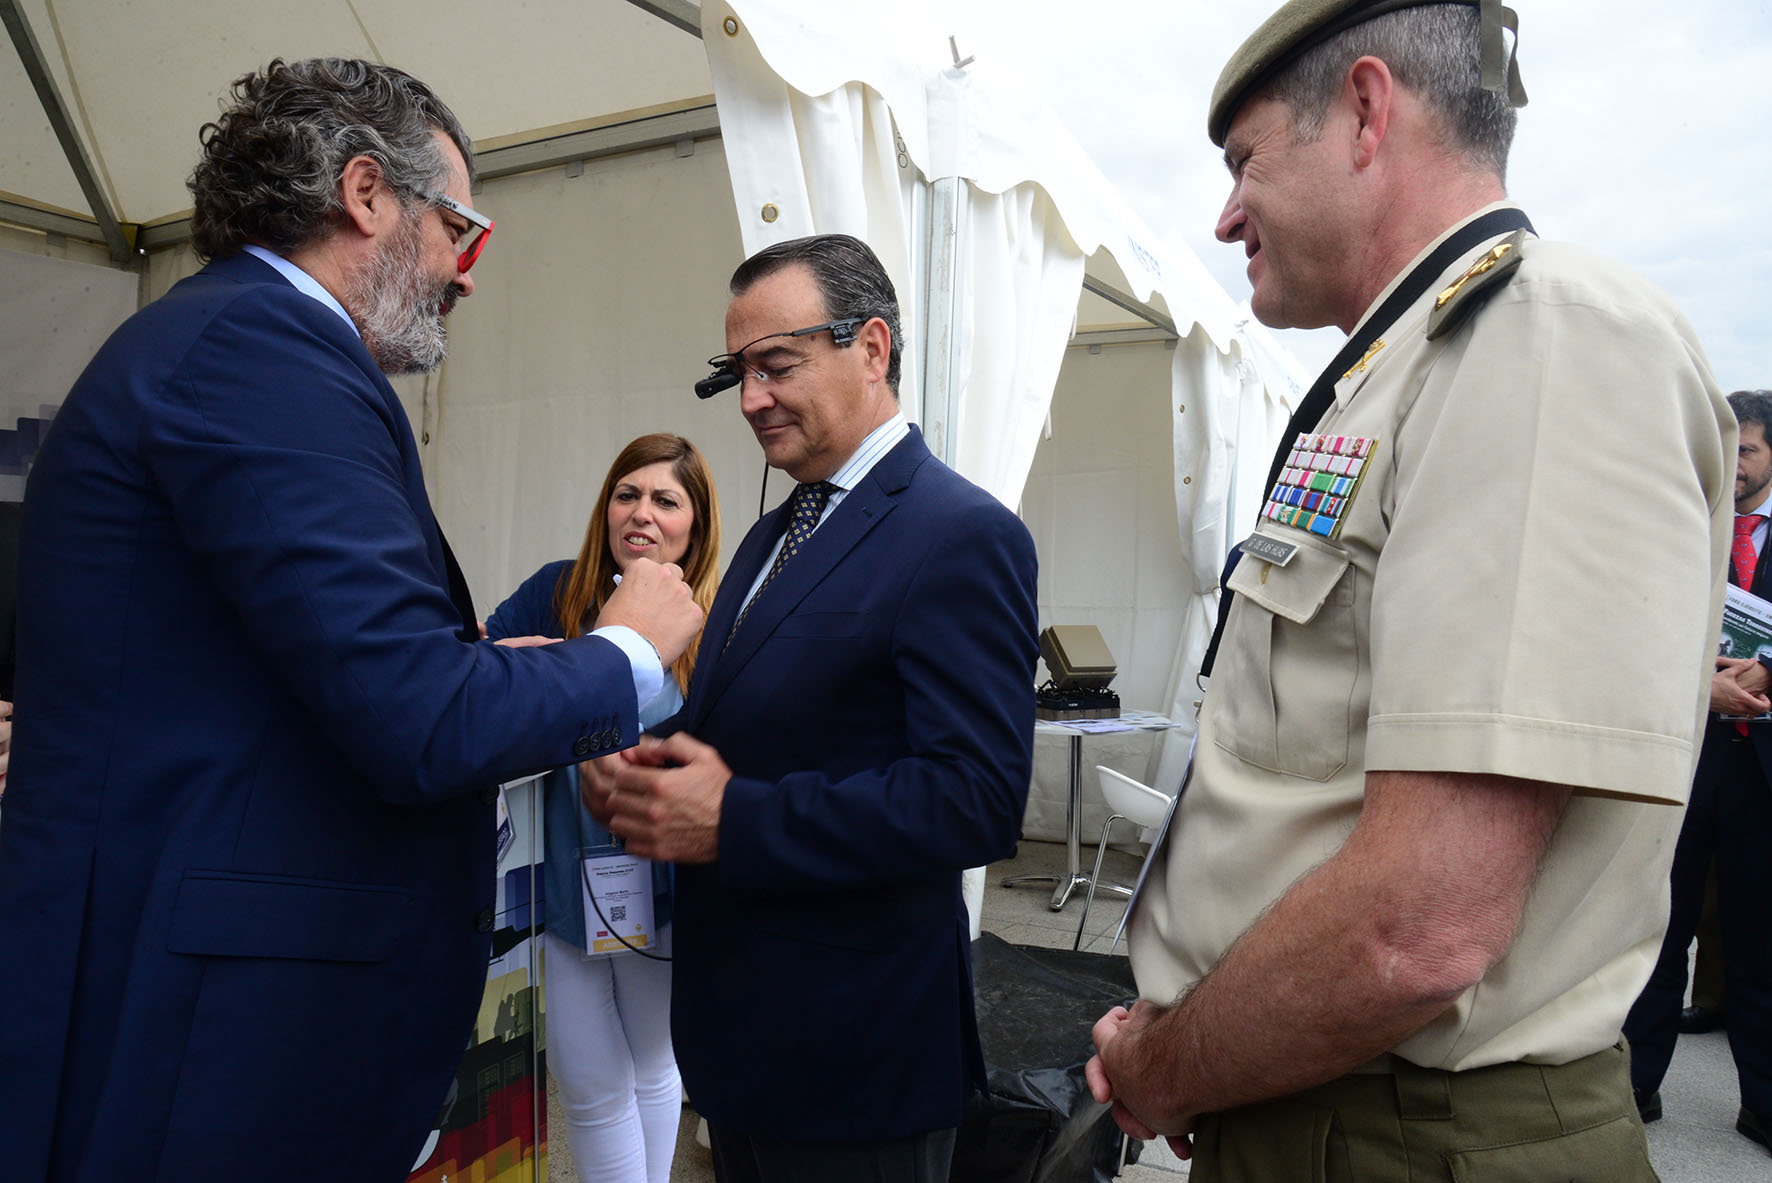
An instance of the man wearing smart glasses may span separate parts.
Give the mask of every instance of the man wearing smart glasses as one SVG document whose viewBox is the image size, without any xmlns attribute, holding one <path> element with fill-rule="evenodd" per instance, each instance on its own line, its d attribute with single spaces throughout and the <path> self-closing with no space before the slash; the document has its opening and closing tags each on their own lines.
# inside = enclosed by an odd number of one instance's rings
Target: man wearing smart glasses
<svg viewBox="0 0 1772 1183">
<path fill-rule="evenodd" d="M 1018 834 L 1030 774 L 1036 566 L 1031 536 L 1010 510 L 939 462 L 897 407 L 901 338 L 894 288 L 873 251 L 852 236 L 825 235 L 777 244 L 754 255 L 733 274 L 724 353 L 696 389 L 704 397 L 732 387 L 769 464 L 800 482 L 789 499 L 755 525 L 738 549 L 711 610 L 686 708 L 637 748 L 590 771 L 587 801 L 634 853 L 677 862 L 672 1036 L 686 1089 L 710 1127 L 717 1177 L 724 1183 L 869 1178 L 935 1183 L 945 1180 L 964 1102 L 984 1076 L 970 988 L 968 927 L 960 871 L 1007 855 Z"/>
</svg>

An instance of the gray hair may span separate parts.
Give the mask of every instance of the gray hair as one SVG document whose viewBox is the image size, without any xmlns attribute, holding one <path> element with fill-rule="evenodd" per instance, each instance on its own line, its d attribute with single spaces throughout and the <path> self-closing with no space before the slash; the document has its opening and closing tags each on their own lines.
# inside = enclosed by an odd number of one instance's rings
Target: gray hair
<svg viewBox="0 0 1772 1183">
<path fill-rule="evenodd" d="M 319 58 L 287 63 L 275 58 L 263 70 L 240 77 L 231 87 L 231 105 L 198 132 L 203 154 L 187 183 L 193 197 L 192 246 L 201 258 L 227 257 L 251 242 L 283 254 L 308 244 L 332 229 L 343 212 L 339 183 L 346 163 L 359 154 L 375 160 L 390 187 L 408 194 L 445 187 L 451 165 L 433 133 L 443 131 L 461 152 L 471 184 L 475 176 L 471 143 L 455 116 L 427 86 L 399 69 L 361 60 Z"/>
<path fill-rule="evenodd" d="M 1294 133 L 1300 142 L 1314 141 L 1322 132 L 1327 111 L 1354 62 L 1370 55 L 1384 61 L 1396 80 L 1422 99 L 1438 116 L 1452 150 L 1491 171 L 1505 183 L 1507 160 L 1518 116 L 1504 91 L 1484 90 L 1481 81 L 1481 34 L 1478 8 L 1462 3 L 1426 4 L 1389 12 L 1348 28 L 1313 47 L 1277 72 L 1259 93 L 1286 102 L 1294 114 Z"/>
<path fill-rule="evenodd" d="M 825 306 L 825 315 L 831 319 L 882 319 L 889 332 L 889 361 L 886 380 L 896 399 L 901 368 L 901 323 L 895 288 L 876 254 L 862 240 L 846 234 L 826 234 L 795 239 L 769 246 L 743 262 L 732 275 L 728 291 L 737 297 L 763 278 L 792 265 L 805 265 L 813 274 Z"/>
<path fill-rule="evenodd" d="M 1737 391 L 1728 395 L 1727 400 L 1741 426 L 1756 422 L 1768 436 L 1772 438 L 1772 391 L 1762 389 Z"/>
</svg>

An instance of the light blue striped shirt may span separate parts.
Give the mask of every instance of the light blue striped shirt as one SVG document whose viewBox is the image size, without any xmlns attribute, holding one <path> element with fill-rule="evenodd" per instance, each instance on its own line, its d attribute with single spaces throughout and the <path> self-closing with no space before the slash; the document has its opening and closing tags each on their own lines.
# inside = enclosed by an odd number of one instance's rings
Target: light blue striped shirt
<svg viewBox="0 0 1772 1183">
<path fill-rule="evenodd" d="M 910 433 L 909 424 L 901 410 L 872 431 L 863 441 L 855 453 L 827 480 L 838 488 L 829 497 L 814 530 L 826 520 L 837 506 L 860 482 L 882 458 Z M 785 530 L 767 556 L 747 594 L 745 604 L 750 603 L 785 542 Z"/>
</svg>

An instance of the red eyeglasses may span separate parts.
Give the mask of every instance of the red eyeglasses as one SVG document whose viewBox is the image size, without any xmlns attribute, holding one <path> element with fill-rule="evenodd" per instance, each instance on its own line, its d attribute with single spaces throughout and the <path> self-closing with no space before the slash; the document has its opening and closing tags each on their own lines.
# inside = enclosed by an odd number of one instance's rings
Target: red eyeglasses
<svg viewBox="0 0 1772 1183">
<path fill-rule="evenodd" d="M 456 241 L 458 273 L 467 273 L 480 255 L 494 227 L 493 220 L 463 204 L 443 194 L 428 190 L 414 190 L 417 196 L 430 203 L 457 215 L 469 223 L 470 229 Z"/>
</svg>

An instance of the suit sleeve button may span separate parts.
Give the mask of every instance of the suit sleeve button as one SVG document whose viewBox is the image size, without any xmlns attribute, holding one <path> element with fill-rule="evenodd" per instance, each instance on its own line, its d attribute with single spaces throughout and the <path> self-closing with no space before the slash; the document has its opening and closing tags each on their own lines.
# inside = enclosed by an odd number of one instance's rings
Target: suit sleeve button
<svg viewBox="0 0 1772 1183">
<path fill-rule="evenodd" d="M 593 742 L 590 736 L 580 736 L 574 741 L 573 751 L 576 756 L 583 757 L 588 755 L 593 749 Z"/>
<path fill-rule="evenodd" d="M 494 914 L 491 908 L 481 910 L 476 916 L 475 923 L 476 932 L 483 934 L 489 933 L 493 930 Z"/>
</svg>

